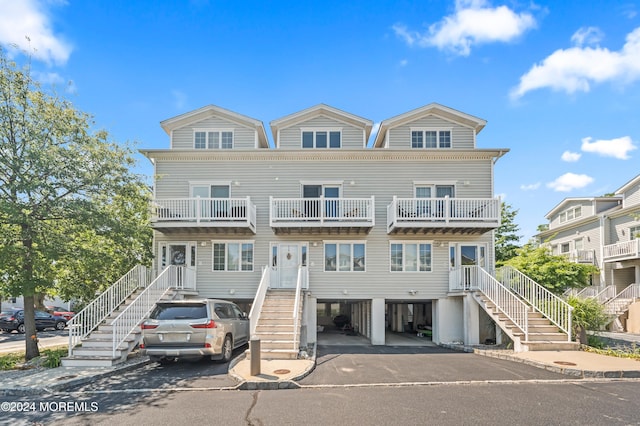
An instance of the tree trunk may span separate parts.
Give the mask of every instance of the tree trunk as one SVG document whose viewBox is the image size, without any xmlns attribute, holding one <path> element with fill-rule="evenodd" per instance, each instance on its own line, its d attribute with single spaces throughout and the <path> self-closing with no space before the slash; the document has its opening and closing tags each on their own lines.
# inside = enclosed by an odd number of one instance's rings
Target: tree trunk
<svg viewBox="0 0 640 426">
<path fill-rule="evenodd" d="M 27 224 L 22 224 L 22 231 L 24 251 L 23 276 L 24 281 L 23 286 L 24 312 L 25 340 L 25 358 L 27 361 L 40 355 L 37 342 L 37 333 L 35 321 L 35 310 L 34 306 L 35 300 L 35 286 L 33 282 L 33 242 L 31 238 L 31 229 Z"/>
<path fill-rule="evenodd" d="M 39 310 L 46 311 L 46 309 L 44 303 L 45 295 L 42 293 L 35 293 L 34 298 L 34 304 L 35 308 Z"/>
</svg>

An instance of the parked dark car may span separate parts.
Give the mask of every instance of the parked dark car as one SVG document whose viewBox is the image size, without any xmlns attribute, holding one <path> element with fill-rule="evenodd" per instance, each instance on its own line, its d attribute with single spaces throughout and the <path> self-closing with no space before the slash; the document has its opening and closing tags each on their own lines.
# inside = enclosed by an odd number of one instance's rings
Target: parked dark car
<svg viewBox="0 0 640 426">
<path fill-rule="evenodd" d="M 7 310 L 0 313 L 0 328 L 2 331 L 9 332 L 15 330 L 19 333 L 25 333 L 24 316 L 24 310 L 19 309 L 17 310 Z M 35 316 L 36 330 L 41 331 L 50 328 L 58 330 L 63 330 L 66 326 L 67 320 L 63 317 L 53 315 L 46 312 L 35 310 Z"/>
</svg>

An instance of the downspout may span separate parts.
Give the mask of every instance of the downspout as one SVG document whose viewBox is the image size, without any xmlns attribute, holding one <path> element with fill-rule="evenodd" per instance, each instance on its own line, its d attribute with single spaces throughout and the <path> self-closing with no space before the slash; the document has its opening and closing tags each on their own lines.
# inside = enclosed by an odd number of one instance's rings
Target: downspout
<svg viewBox="0 0 640 426">
<path fill-rule="evenodd" d="M 605 228 L 607 224 L 608 217 L 605 215 L 600 216 L 600 236 L 599 253 L 599 257 L 598 266 L 601 272 L 600 275 L 602 280 L 601 285 L 604 287 L 608 281 L 606 277 L 606 273 L 604 259 L 604 247 L 607 243 L 605 238 L 608 232 L 605 232 Z"/>
</svg>

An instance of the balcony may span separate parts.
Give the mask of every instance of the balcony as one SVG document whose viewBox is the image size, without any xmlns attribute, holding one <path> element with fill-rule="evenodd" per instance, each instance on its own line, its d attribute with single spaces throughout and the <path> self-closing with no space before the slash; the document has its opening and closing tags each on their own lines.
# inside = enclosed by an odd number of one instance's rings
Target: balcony
<svg viewBox="0 0 640 426">
<path fill-rule="evenodd" d="M 197 198 L 153 199 L 151 223 L 153 228 L 164 233 L 179 232 L 192 232 L 203 230 L 215 232 L 237 231 L 249 231 L 255 234 L 256 230 L 256 208 L 249 198 Z"/>
<path fill-rule="evenodd" d="M 640 259 L 640 239 L 636 238 L 636 239 L 629 241 L 616 243 L 616 244 L 605 245 L 604 248 L 603 260 L 606 262 L 615 262 L 627 260 Z"/>
<path fill-rule="evenodd" d="M 387 230 L 389 234 L 401 233 L 446 234 L 483 234 L 496 228 L 500 225 L 500 200 L 496 198 L 470 199 L 453 198 L 395 198 L 387 208 Z"/>
<path fill-rule="evenodd" d="M 574 250 L 569 252 L 561 253 L 561 255 L 571 262 L 576 263 L 592 264 L 593 266 L 595 263 L 595 250 Z"/>
<path fill-rule="evenodd" d="M 279 198 L 270 197 L 270 224 L 276 233 L 289 233 L 293 232 L 308 233 L 319 233 L 323 232 L 334 233 L 368 233 L 375 223 L 374 196 L 370 198 Z"/>
</svg>

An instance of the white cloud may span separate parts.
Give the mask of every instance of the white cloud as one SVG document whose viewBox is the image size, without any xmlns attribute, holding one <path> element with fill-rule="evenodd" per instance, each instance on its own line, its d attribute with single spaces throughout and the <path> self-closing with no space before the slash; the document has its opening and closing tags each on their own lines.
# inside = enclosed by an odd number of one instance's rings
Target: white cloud
<svg viewBox="0 0 640 426">
<path fill-rule="evenodd" d="M 552 182 L 547 183 L 547 187 L 548 187 L 558 192 L 569 192 L 575 189 L 579 189 L 584 187 L 588 185 L 594 181 L 594 179 L 588 175 L 582 174 L 566 173 Z"/>
<path fill-rule="evenodd" d="M 48 14 L 47 6 L 53 4 L 59 5 L 64 3 L 59 1 L 55 2 L 51 1 L 47 2 L 43 0 L 0 0 L 0 44 L 18 47 L 10 48 L 11 52 L 16 53 L 17 49 L 25 50 L 34 58 L 45 62 L 49 64 L 53 63 L 62 64 L 66 63 L 72 50 L 71 46 L 58 35 L 54 34 Z"/>
<path fill-rule="evenodd" d="M 535 65 L 525 74 L 520 79 L 520 83 L 511 92 L 511 98 L 516 99 L 530 91 L 547 87 L 557 91 L 564 91 L 570 94 L 578 91 L 589 92 L 591 84 L 612 81 L 627 83 L 640 79 L 640 26 L 628 34 L 624 46 L 618 51 L 611 51 L 607 48 L 578 46 L 566 49 L 558 49 L 540 63 Z"/>
<path fill-rule="evenodd" d="M 404 66 L 408 65 L 408 60 L 406 59 L 404 59 L 400 61 L 399 64 L 402 67 L 406 67 Z"/>
<path fill-rule="evenodd" d="M 599 28 L 595 27 L 582 27 L 572 35 L 571 40 L 575 46 L 596 45 L 604 38 L 604 34 Z"/>
<path fill-rule="evenodd" d="M 484 44 L 496 42 L 508 42 L 514 40 L 528 30 L 536 26 L 536 22 L 532 15 L 526 12 L 517 13 L 505 6 L 491 7 L 487 0 L 456 0 L 455 14 L 444 17 L 441 21 L 431 25 L 426 32 L 409 31 L 405 25 L 397 24 L 392 27 L 396 34 L 411 46 L 415 44 L 421 47 L 436 47 L 441 50 L 446 50 L 462 56 L 470 55 L 472 45 Z"/>
<path fill-rule="evenodd" d="M 581 154 L 569 151 L 566 151 L 562 153 L 561 159 L 566 162 L 576 162 L 581 158 Z"/>
<path fill-rule="evenodd" d="M 526 185 L 524 184 L 520 186 L 520 189 L 524 191 L 529 191 L 538 189 L 540 186 L 540 182 L 539 182 L 532 184 L 528 184 Z"/>
<path fill-rule="evenodd" d="M 629 136 L 622 137 L 609 140 L 597 140 L 592 142 L 592 138 L 590 137 L 583 138 L 581 147 L 582 151 L 587 152 L 595 153 L 601 156 L 608 157 L 612 157 L 624 160 L 631 158 L 628 153 L 633 150 L 637 149 Z"/>
</svg>

